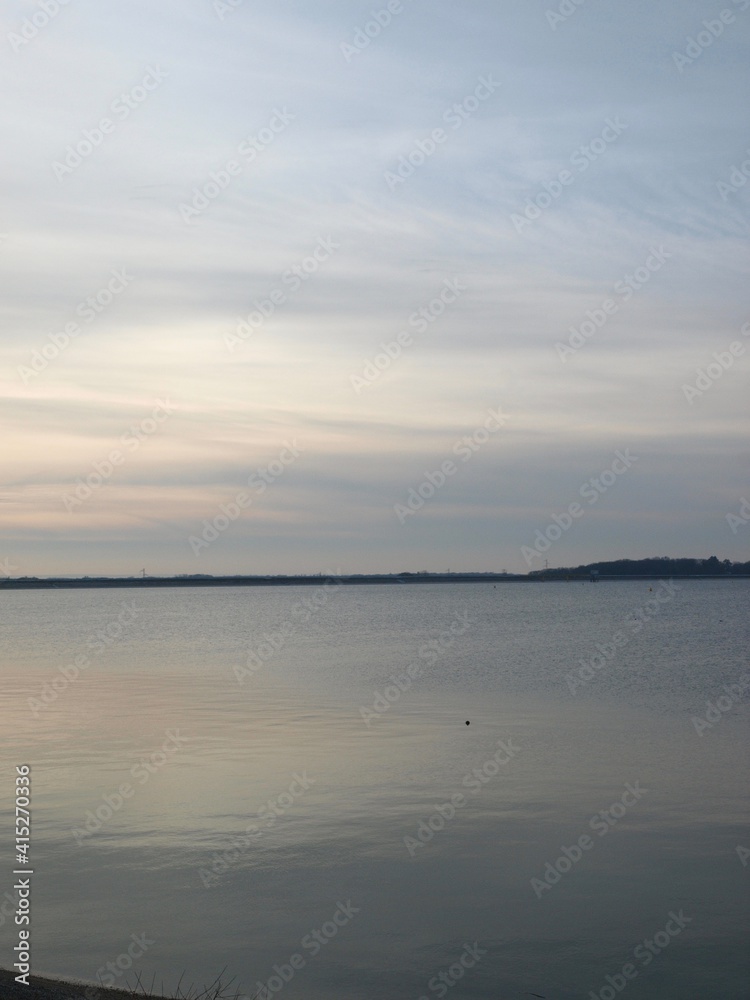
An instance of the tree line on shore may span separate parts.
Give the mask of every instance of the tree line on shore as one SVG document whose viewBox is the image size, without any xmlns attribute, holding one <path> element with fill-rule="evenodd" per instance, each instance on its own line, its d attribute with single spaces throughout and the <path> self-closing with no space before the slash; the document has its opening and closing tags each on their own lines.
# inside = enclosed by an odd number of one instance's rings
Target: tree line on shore
<svg viewBox="0 0 750 1000">
<path fill-rule="evenodd" d="M 686 576 L 743 576 L 750 575 L 750 562 L 733 562 L 728 559 L 720 560 L 713 554 L 710 558 L 672 558 L 664 556 L 646 558 L 637 560 L 623 559 L 593 563 L 576 567 L 548 569 L 532 571 L 529 576 L 590 575 L 595 574 L 602 576 L 658 576 L 663 577 Z"/>
</svg>

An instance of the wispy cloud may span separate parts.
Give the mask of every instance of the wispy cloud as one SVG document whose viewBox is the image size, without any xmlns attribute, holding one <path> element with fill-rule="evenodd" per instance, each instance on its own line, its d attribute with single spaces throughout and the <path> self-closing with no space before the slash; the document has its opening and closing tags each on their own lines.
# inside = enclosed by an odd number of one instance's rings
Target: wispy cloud
<svg viewBox="0 0 750 1000">
<path fill-rule="evenodd" d="M 636 475 L 554 550 L 561 561 L 697 551 L 738 558 L 745 536 L 728 537 L 723 519 L 740 494 L 746 356 L 689 409 L 679 387 L 747 322 L 747 184 L 722 197 L 719 185 L 744 158 L 748 137 L 739 131 L 750 17 L 737 3 L 735 24 L 683 74 L 673 64 L 703 16 L 697 4 L 640 5 L 636 17 L 613 2 L 588 3 L 552 31 L 543 0 L 503 13 L 486 1 L 460 9 L 442 0 L 415 0 L 351 60 L 340 49 L 364 23 L 362 12 L 341 1 L 313 9 L 299 0 L 239 4 L 223 20 L 207 1 L 136 3 L 105 11 L 71 3 L 2 63 L 0 79 L 6 99 L 0 263 L 5 277 L 0 375 L 4 397 L 2 530 L 27 573 L 128 572 L 148 556 L 153 572 L 194 571 L 184 537 L 296 434 L 307 443 L 301 460 L 202 557 L 201 571 L 316 571 L 333 561 L 343 569 L 520 568 L 519 547 L 617 447 L 631 445 L 643 457 Z M 408 525 L 393 524 L 392 503 L 433 468 L 488 407 L 501 404 L 514 416 L 506 429 Z M 132 421 L 159 397 L 176 403 L 171 420 L 74 515 L 60 508 L 59 494 L 109 451 Z M 365 393 L 353 394 L 350 380 L 449 279 L 467 289 Z M 564 366 L 554 348 L 661 245 L 673 256 Z M 225 337 L 328 237 L 339 247 L 231 353 Z M 243 167 L 187 225 L 179 210 L 235 157 Z M 87 324 L 77 310 L 122 268 L 133 281 Z M 77 319 L 82 332 L 26 382 L 18 372 Z M 415 149 L 425 156 L 406 182 L 388 186 L 383 176 Z M 293 116 L 252 159 L 237 151 L 286 113 Z M 68 148 L 88 140 L 93 147 L 68 174 L 53 169 Z M 544 210 L 520 233 L 510 217 L 544 193 Z M 628 124 L 614 140 L 586 157 L 609 120 Z M 467 103 L 482 78 L 498 81 L 488 98 Z M 3 16 L 3 35 L 18 30 L 25 10 Z M 448 136 L 425 155 L 425 138 L 441 126 Z M 445 115 L 464 106 L 459 129 Z M 554 185 L 566 168 L 575 182 Z"/>
</svg>

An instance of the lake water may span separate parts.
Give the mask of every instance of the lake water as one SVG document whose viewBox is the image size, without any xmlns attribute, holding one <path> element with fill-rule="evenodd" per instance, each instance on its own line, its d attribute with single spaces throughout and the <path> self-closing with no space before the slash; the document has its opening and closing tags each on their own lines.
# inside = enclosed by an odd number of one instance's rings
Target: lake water
<svg viewBox="0 0 750 1000">
<path fill-rule="evenodd" d="M 321 587 L 4 592 L 1 596 L 2 894 L 13 886 L 11 795 L 17 763 L 31 765 L 33 795 L 32 970 L 124 985 L 129 947 L 145 980 L 206 982 L 226 966 L 249 998 L 263 982 L 286 1000 L 411 1000 L 438 997 L 506 1000 L 534 993 L 551 1000 L 575 997 L 736 1000 L 750 996 L 747 943 L 750 836 L 747 825 L 748 619 L 749 581 L 432 585 L 342 586 L 321 579 Z M 9 967 L 17 935 L 3 908 L 0 963 Z"/>
</svg>

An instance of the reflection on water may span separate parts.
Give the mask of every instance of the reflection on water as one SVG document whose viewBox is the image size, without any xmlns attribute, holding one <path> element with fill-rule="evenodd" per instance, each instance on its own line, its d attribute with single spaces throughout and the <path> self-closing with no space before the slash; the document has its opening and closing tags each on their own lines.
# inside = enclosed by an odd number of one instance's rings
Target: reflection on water
<svg viewBox="0 0 750 1000">
<path fill-rule="evenodd" d="M 746 626 L 747 584 L 736 582 L 687 582 L 636 631 L 637 611 L 648 597 L 648 584 L 358 587 L 330 588 L 316 605 L 308 588 L 3 593 L 1 736 L 4 744 L 3 847 L 10 842 L 11 766 L 28 762 L 34 771 L 34 969 L 93 979 L 140 934 L 149 942 L 138 967 L 172 985 L 181 974 L 202 983 L 226 965 L 251 996 L 260 982 L 283 985 L 284 998 L 516 997 L 532 991 L 551 998 L 603 996 L 623 982 L 630 998 L 747 997 L 747 873 L 736 847 L 750 847 L 744 813 Z M 693 721 L 724 694 L 730 701 L 700 736 Z M 603 646 L 601 666 L 579 672 Z M 449 626 L 462 616 L 469 624 L 462 635 Z M 13 930 L 7 920 L 2 933 L 10 948 Z"/>
</svg>

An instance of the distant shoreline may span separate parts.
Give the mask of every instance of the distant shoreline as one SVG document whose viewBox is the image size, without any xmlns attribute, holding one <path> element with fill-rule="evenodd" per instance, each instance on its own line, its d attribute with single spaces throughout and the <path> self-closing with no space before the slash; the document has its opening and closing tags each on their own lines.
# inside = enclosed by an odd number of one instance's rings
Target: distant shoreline
<svg viewBox="0 0 750 1000">
<path fill-rule="evenodd" d="M 0 590 L 150 588 L 213 587 L 319 586 L 332 580 L 344 585 L 387 585 L 474 583 L 514 583 L 593 582 L 589 574 L 551 570 L 548 575 L 478 574 L 434 574 L 430 573 L 414 574 L 331 575 L 255 576 L 92 578 L 24 578 L 0 580 Z M 696 580 L 718 579 L 723 580 L 750 579 L 750 574 L 689 574 L 667 573 L 663 574 L 599 574 L 595 582 L 658 580 L 662 578 Z"/>
</svg>

